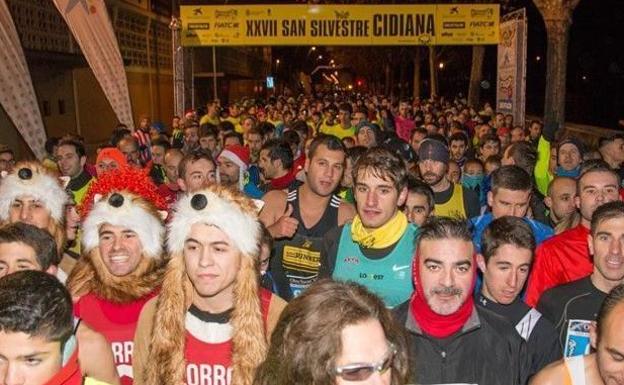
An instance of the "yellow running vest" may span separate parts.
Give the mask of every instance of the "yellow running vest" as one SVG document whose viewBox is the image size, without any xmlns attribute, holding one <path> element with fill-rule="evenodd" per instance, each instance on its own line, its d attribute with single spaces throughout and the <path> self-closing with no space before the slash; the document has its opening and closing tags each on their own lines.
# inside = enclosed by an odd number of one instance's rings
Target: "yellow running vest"
<svg viewBox="0 0 624 385">
<path fill-rule="evenodd" d="M 463 188 L 461 184 L 453 184 L 453 192 L 451 198 L 446 203 L 440 204 L 435 203 L 435 216 L 444 216 L 451 217 L 459 219 L 467 219 L 466 212 L 464 204 L 463 195 Z"/>
</svg>

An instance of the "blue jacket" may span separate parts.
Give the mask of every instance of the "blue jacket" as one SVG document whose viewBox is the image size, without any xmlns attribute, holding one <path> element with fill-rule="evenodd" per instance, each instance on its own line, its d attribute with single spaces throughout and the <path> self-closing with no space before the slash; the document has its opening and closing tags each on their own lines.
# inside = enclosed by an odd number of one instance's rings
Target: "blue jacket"
<svg viewBox="0 0 624 385">
<path fill-rule="evenodd" d="M 479 253 L 481 250 L 481 236 L 486 227 L 492 222 L 493 218 L 492 213 L 486 213 L 486 214 L 470 219 L 469 224 L 471 228 L 473 237 L 472 241 L 475 246 L 475 251 Z M 533 232 L 537 246 L 547 239 L 551 237 L 554 233 L 552 228 L 535 220 L 527 218 L 523 218 L 531 228 Z"/>
</svg>

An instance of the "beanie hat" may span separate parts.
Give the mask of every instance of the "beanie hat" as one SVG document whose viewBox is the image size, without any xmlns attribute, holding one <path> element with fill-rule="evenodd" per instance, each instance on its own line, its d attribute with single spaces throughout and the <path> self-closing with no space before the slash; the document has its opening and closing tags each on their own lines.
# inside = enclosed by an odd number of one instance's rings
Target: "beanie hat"
<svg viewBox="0 0 624 385">
<path fill-rule="evenodd" d="M 46 208 L 50 211 L 51 218 L 58 223 L 63 223 L 65 206 L 68 202 L 68 195 L 63 186 L 60 178 L 47 169 L 41 163 L 28 161 L 29 162 L 19 162 L 15 167 L 12 172 L 5 175 L 0 182 L 0 221 L 4 221 L 8 220 L 10 207 L 17 198 L 24 196 L 28 196 L 44 204 Z"/>
<path fill-rule="evenodd" d="M 567 144 L 571 144 L 575 146 L 578 150 L 581 157 L 582 158 L 585 151 L 585 147 L 583 143 L 579 140 L 578 139 L 573 137 L 570 137 L 563 140 L 558 144 L 557 149 L 557 153 L 559 153 L 559 151 L 563 145 Z"/>
<path fill-rule="evenodd" d="M 356 126 L 356 135 L 359 134 L 360 130 L 365 127 L 369 128 L 374 132 L 376 140 L 378 143 L 382 140 L 381 136 L 382 132 L 380 128 L 377 124 L 372 123 L 368 121 L 365 120 L 361 122 Z"/>
<path fill-rule="evenodd" d="M 82 228 L 83 232 L 82 240 L 84 251 L 87 252 L 99 246 L 99 229 L 101 225 L 106 224 L 127 228 L 136 232 L 142 244 L 145 255 L 151 258 L 160 259 L 164 240 L 164 227 L 158 210 L 166 210 L 166 204 L 163 197 L 158 194 L 156 186 L 142 171 L 130 168 L 124 170 L 107 172 L 96 180 L 90 187 L 79 210 L 83 218 Z"/>
<path fill-rule="evenodd" d="M 418 152 L 419 160 L 423 161 L 426 160 L 432 160 L 441 162 L 448 163 L 449 159 L 449 151 L 447 146 L 443 143 L 438 140 L 427 138 L 420 143 L 419 151 Z"/>
<path fill-rule="evenodd" d="M 242 191 L 244 187 L 245 179 L 246 172 L 249 166 L 250 160 L 250 153 L 249 148 L 238 144 L 234 144 L 225 147 L 221 152 L 218 157 L 219 158 L 223 157 L 231 161 L 236 164 L 239 168 L 239 177 L 238 181 L 239 185 L 239 189 Z"/>
<path fill-rule="evenodd" d="M 117 162 L 120 169 L 125 169 L 128 165 L 126 156 L 118 149 L 113 147 L 107 147 L 109 148 L 104 148 L 99 151 L 96 160 L 96 164 L 100 163 L 103 159 L 111 159 Z"/>
</svg>

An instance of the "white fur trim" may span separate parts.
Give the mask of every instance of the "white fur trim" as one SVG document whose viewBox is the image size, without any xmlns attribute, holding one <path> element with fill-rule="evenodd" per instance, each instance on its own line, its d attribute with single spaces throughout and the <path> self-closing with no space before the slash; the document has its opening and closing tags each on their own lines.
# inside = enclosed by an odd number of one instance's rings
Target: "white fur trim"
<svg viewBox="0 0 624 385">
<path fill-rule="evenodd" d="M 248 166 L 233 152 L 227 149 L 225 149 L 219 154 L 219 158 L 224 157 L 236 164 L 241 170 L 247 170 Z"/>
<path fill-rule="evenodd" d="M 24 180 L 19 178 L 17 169 L 12 173 L 0 180 L 0 219 L 4 221 L 8 220 L 10 206 L 18 197 L 29 196 L 43 203 L 50 212 L 51 217 L 57 222 L 61 222 L 64 217 L 64 212 L 65 206 L 68 202 L 68 194 L 62 187 L 59 180 L 51 175 L 38 173 L 33 171 L 31 179 Z"/>
<path fill-rule="evenodd" d="M 167 243 L 168 249 L 171 254 L 182 252 L 192 224 L 203 223 L 217 227 L 227 235 L 242 253 L 255 257 L 259 253 L 258 243 L 260 232 L 260 225 L 257 218 L 245 213 L 235 204 L 226 200 L 209 190 L 201 190 L 191 194 L 187 194 L 177 201 L 174 211 L 173 218 L 168 225 L 168 238 Z M 191 198 L 197 194 L 204 194 L 207 199 L 207 206 L 201 210 L 194 209 L 191 205 Z"/>
<path fill-rule="evenodd" d="M 99 230 L 101 225 L 106 224 L 123 227 L 136 232 L 142 244 L 145 255 L 152 258 L 159 259 L 162 257 L 164 234 L 164 227 L 161 221 L 156 217 L 137 205 L 132 203 L 134 196 L 124 192 L 116 192 L 124 197 L 124 201 L 121 207 L 114 207 L 109 204 L 108 199 L 112 193 L 107 195 L 102 199 L 95 203 L 82 225 L 82 237 L 83 249 L 86 253 L 99 246 Z"/>
</svg>

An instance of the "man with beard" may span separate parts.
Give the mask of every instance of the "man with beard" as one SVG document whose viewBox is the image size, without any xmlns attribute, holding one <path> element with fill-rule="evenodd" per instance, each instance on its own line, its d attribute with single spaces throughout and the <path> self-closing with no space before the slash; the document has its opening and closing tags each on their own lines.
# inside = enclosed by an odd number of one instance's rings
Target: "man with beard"
<svg viewBox="0 0 624 385">
<path fill-rule="evenodd" d="M 129 169 L 124 172 L 107 173 L 91 186 L 81 209 L 83 216 L 83 255 L 72 272 L 68 280 L 68 289 L 76 300 L 74 313 L 92 328 L 105 336 L 111 345 L 116 366 L 123 385 L 132 384 L 133 374 L 132 368 L 133 338 L 140 311 L 145 303 L 156 295 L 162 280 L 164 227 L 158 209 L 164 210 L 166 205 L 153 183 L 140 171 Z"/>
<path fill-rule="evenodd" d="M 75 203 L 80 205 L 88 188 L 94 179 L 84 169 L 87 158 L 85 149 L 83 144 L 78 141 L 71 139 L 60 140 L 58 144 L 55 156 L 58 167 L 61 174 L 70 178 L 67 188 L 72 192 Z"/>
<path fill-rule="evenodd" d="M 137 385 L 174 384 L 196 384 L 251 385 L 257 367 L 265 358 L 268 339 L 284 306 L 284 301 L 259 286 L 259 275 L 261 228 L 255 203 L 238 191 L 213 184 L 185 196 L 177 202 L 169 228 L 167 245 L 171 256 L 159 296 L 148 303 L 142 311 L 135 338 L 135 356 L 134 367 Z"/>
<path fill-rule="evenodd" d="M 293 162 L 294 160 L 291 148 L 284 142 L 276 139 L 272 139 L 264 143 L 260 151 L 258 162 L 258 167 L 266 183 L 263 188 L 266 192 L 273 190 L 286 190 L 294 187 L 296 183 L 295 175 L 292 171 Z"/>
<path fill-rule="evenodd" d="M 320 277 L 331 277 L 338 280 L 353 281 L 363 285 L 382 298 L 387 307 L 394 307 L 408 299 L 413 290 L 408 274 L 413 254 L 413 241 L 417 230 L 415 226 L 409 223 L 407 217 L 399 208 L 404 205 L 408 194 L 407 183 L 407 171 L 403 160 L 385 148 L 372 148 L 360 157 L 353 169 L 354 191 L 357 213 L 353 221 L 330 231 L 326 236 L 322 245 Z"/>
<path fill-rule="evenodd" d="M 217 159 L 219 176 L 221 185 L 232 187 L 244 192 L 249 197 L 255 199 L 261 199 L 264 193 L 256 186 L 249 182 L 249 178 L 247 172 L 250 160 L 249 149 L 240 145 L 229 145 L 220 153 Z"/>
<path fill-rule="evenodd" d="M 575 199 L 575 205 L 579 210 L 581 218 L 580 223 L 575 227 L 556 235 L 542 243 L 537 249 L 532 273 L 527 284 L 526 301 L 530 306 L 536 306 L 542 293 L 550 288 L 588 276 L 593 270 L 593 264 L 589 254 L 588 243 L 589 229 L 594 211 L 602 204 L 621 199 L 618 191 L 620 183 L 619 176 L 602 161 L 598 161 L 590 168 L 583 171 L 577 183 L 577 195 Z"/>
<path fill-rule="evenodd" d="M 460 183 L 454 184 L 448 180 L 447 172 L 449 159 L 449 151 L 445 144 L 435 139 L 427 139 L 421 142 L 418 154 L 419 160 L 418 164 L 422 178 L 434 191 L 435 205 L 435 211 L 437 216 L 447 216 L 466 219 L 480 215 L 479 194 L 471 189 L 465 189 Z"/>
<path fill-rule="evenodd" d="M 616 286 L 624 283 L 624 252 L 622 244 L 624 237 L 624 203 L 617 201 L 604 204 L 597 208 L 592 217 L 590 234 L 588 238 L 588 245 L 593 261 L 593 272 L 587 277 L 547 290 L 541 297 L 537 307 L 540 312 L 554 323 L 559 333 L 559 337 L 564 350 L 564 356 L 568 357 L 578 355 L 589 354 L 590 348 L 589 328 L 597 316 L 601 305 L 608 293 Z"/>
<path fill-rule="evenodd" d="M 271 261 L 271 270 L 281 297 L 288 300 L 298 295 L 317 279 L 320 263 L 321 243 L 328 231 L 351 220 L 355 214 L 355 210 L 351 204 L 342 201 L 337 195 L 333 194 L 341 180 L 345 166 L 345 149 L 340 140 L 330 135 L 321 135 L 314 139 L 310 147 L 304 168 L 306 175 L 306 183 L 287 192 L 277 190 L 267 193 L 264 198 L 266 205 L 260 215 L 260 219 L 276 241 L 274 255 Z"/>
<path fill-rule="evenodd" d="M 590 340 L 594 353 L 584 356 L 578 356 L 564 359 L 547 367 L 531 379 L 530 385 L 576 385 L 580 384 L 603 385 L 622 385 L 624 377 L 624 332 L 624 285 L 618 285 L 608 294 L 599 311 L 596 323 L 590 325 L 589 330 Z"/>
<path fill-rule="evenodd" d="M 544 203 L 549 210 L 548 215 L 548 220 L 552 228 L 556 228 L 560 223 L 571 215 L 576 212 L 575 202 L 577 183 L 577 181 L 572 178 L 566 177 L 555 177 L 548 186 L 547 195 L 544 199 Z"/>
<path fill-rule="evenodd" d="M 510 384 L 525 384 L 527 378 L 526 353 L 521 338 L 511 325 L 497 315 L 484 308 L 475 306 L 472 296 L 476 279 L 476 264 L 471 235 L 464 221 L 448 218 L 434 217 L 423 225 L 418 236 L 412 271 L 413 279 L 416 290 L 410 299 L 394 311 L 399 322 L 404 324 L 409 334 L 412 382 L 423 384 L 437 384 L 460 383 L 487 385 Z"/>
</svg>

